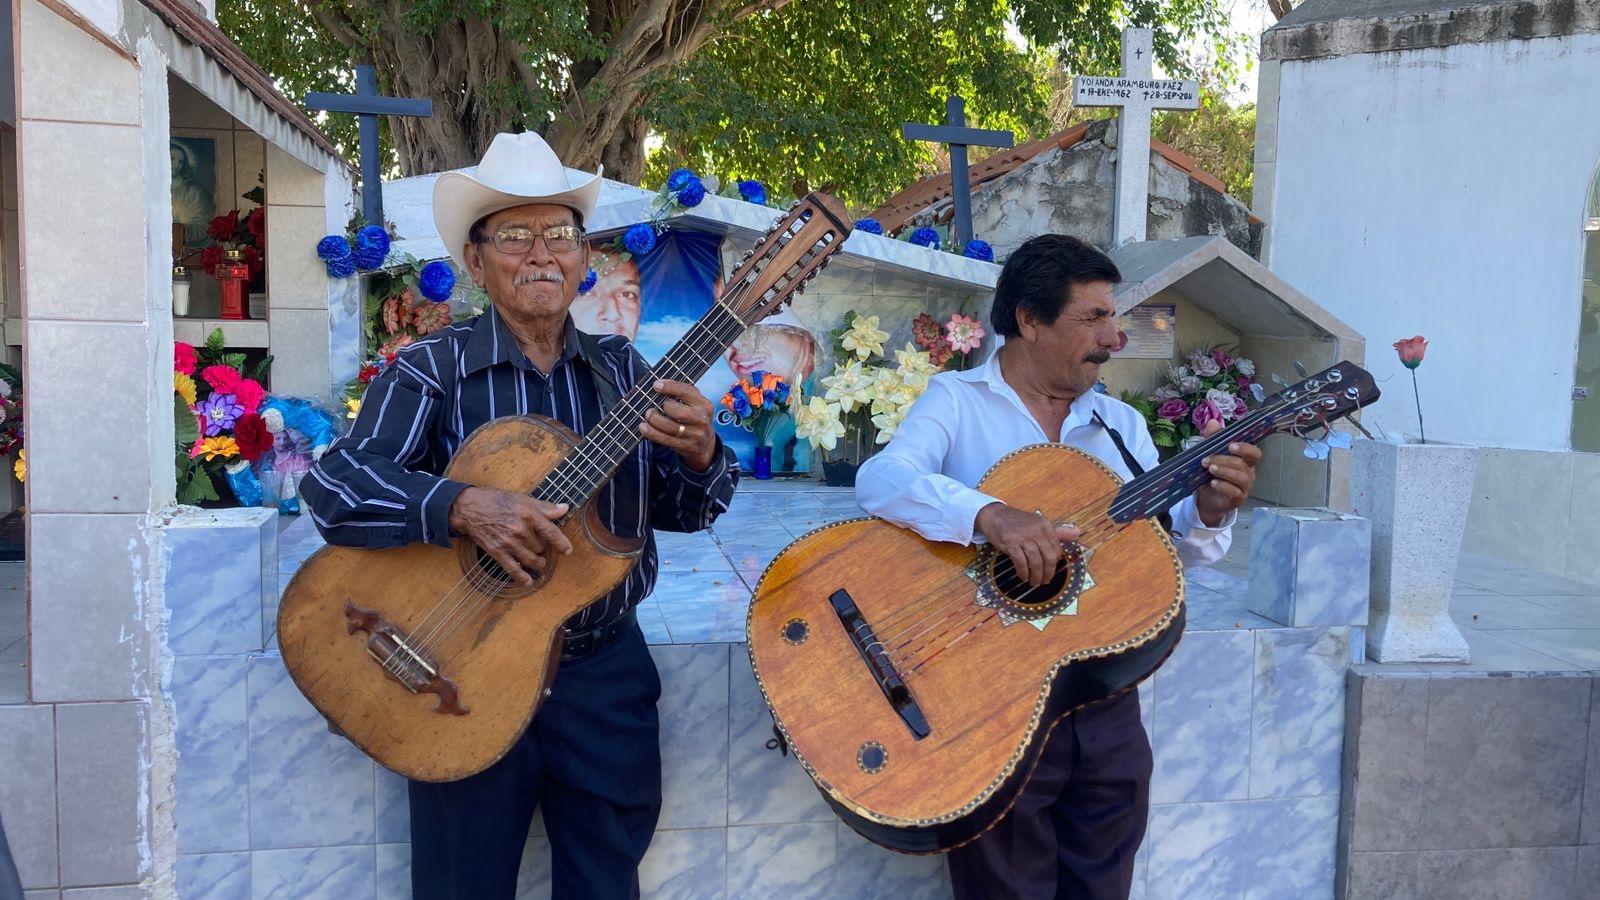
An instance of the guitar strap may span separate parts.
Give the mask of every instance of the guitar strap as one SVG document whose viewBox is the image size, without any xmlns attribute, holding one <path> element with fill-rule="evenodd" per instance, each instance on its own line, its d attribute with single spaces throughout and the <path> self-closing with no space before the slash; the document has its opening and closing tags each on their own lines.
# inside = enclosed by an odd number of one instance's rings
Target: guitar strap
<svg viewBox="0 0 1600 900">
<path fill-rule="evenodd" d="M 605 362 L 604 353 L 600 346 L 598 338 L 584 331 L 575 329 L 580 357 L 591 372 L 599 397 L 602 416 L 621 400 L 621 391 L 612 376 L 610 367 Z M 643 361 L 634 349 L 635 366 L 642 365 Z"/>
<path fill-rule="evenodd" d="M 1128 449 L 1121 435 L 1101 417 L 1097 410 L 1092 413 L 1092 420 L 1105 429 L 1134 478 L 1141 476 L 1145 473 L 1145 469 Z M 1163 529 L 1171 533 L 1172 527 L 1170 512 L 1164 511 L 1156 517 Z"/>
</svg>

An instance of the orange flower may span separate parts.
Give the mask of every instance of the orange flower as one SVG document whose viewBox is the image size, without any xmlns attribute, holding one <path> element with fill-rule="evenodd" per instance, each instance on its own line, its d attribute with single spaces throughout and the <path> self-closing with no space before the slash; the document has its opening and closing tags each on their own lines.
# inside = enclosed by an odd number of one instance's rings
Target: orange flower
<svg viewBox="0 0 1600 900">
<path fill-rule="evenodd" d="M 747 398 L 750 404 L 754 408 L 760 408 L 764 402 L 764 394 L 760 389 L 751 385 L 747 382 L 743 386 Z"/>
<path fill-rule="evenodd" d="M 733 398 L 731 393 L 725 393 L 720 400 L 720 404 L 727 409 L 731 411 L 734 406 Z"/>
<path fill-rule="evenodd" d="M 1419 335 L 1412 338 L 1398 341 L 1393 344 L 1393 348 L 1397 351 L 1400 360 L 1407 369 L 1416 369 L 1422 362 L 1426 351 L 1427 341 Z"/>
</svg>

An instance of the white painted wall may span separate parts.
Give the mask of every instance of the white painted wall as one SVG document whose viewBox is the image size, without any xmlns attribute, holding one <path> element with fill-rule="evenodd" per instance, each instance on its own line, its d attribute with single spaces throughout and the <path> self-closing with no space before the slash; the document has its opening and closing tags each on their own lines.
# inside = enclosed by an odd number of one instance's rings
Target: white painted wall
<svg viewBox="0 0 1600 900">
<path fill-rule="evenodd" d="M 1389 432 L 1417 430 L 1409 376 L 1386 347 L 1398 339 L 1422 333 L 1431 343 L 1419 375 L 1428 437 L 1507 447 L 1558 451 L 1570 447 L 1571 392 L 1576 352 L 1584 203 L 1600 154 L 1600 35 L 1589 35 L 1284 62 L 1279 73 L 1276 138 L 1263 132 L 1260 145 L 1275 148 L 1275 175 L 1260 213 L 1270 224 L 1264 257 L 1273 270 L 1366 336 L 1369 364 L 1387 396 L 1369 415 Z M 1270 67 L 1263 72 L 1262 100 L 1269 98 Z"/>
</svg>

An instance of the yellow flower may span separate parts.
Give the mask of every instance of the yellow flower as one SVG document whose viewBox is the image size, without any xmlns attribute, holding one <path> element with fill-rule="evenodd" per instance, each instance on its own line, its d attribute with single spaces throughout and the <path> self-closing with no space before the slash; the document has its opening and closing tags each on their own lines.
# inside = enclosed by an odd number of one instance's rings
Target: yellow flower
<svg viewBox="0 0 1600 900">
<path fill-rule="evenodd" d="M 197 397 L 195 380 L 189 375 L 181 372 L 174 372 L 174 388 L 178 396 L 182 398 L 188 406 L 192 406 L 196 403 Z"/>
<path fill-rule="evenodd" d="M 361 399 L 357 398 L 351 398 L 344 401 L 348 409 L 347 418 L 354 419 L 358 416 L 361 405 Z"/>
<path fill-rule="evenodd" d="M 881 355 L 883 351 L 883 342 L 888 339 L 889 334 L 879 328 L 880 317 L 876 316 L 864 317 L 856 316 L 850 329 L 840 338 L 843 348 L 854 352 L 858 358 L 865 360 L 875 354 Z"/>
<path fill-rule="evenodd" d="M 804 405 L 798 406 L 795 411 L 796 427 L 796 437 L 805 439 L 827 451 L 832 451 L 837 445 L 838 439 L 844 435 L 846 429 L 840 418 L 840 404 L 828 402 L 820 397 L 813 397 Z"/>
<path fill-rule="evenodd" d="M 27 468 L 25 450 L 18 450 L 18 458 L 14 464 L 13 470 L 16 478 L 20 482 L 26 482 Z"/>
<path fill-rule="evenodd" d="M 823 378 L 820 383 L 824 390 L 826 400 L 837 404 L 842 412 L 848 414 L 858 406 L 866 406 L 871 402 L 875 379 L 875 375 L 866 371 L 858 360 L 843 368 L 836 368 L 833 375 Z"/>
<path fill-rule="evenodd" d="M 902 406 L 889 411 L 872 415 L 872 421 L 877 430 L 875 443 L 882 444 L 888 443 L 892 438 L 899 425 L 904 421 L 909 406 Z"/>
<path fill-rule="evenodd" d="M 240 449 L 234 437 L 211 437 L 205 438 L 200 447 L 199 455 L 203 455 L 208 462 L 218 458 L 230 458 L 238 455 Z"/>
</svg>

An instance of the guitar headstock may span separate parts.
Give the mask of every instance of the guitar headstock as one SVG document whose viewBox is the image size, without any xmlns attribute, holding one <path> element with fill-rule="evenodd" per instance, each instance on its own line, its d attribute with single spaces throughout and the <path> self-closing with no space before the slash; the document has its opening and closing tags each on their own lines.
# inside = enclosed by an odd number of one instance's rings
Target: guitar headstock
<svg viewBox="0 0 1600 900">
<path fill-rule="evenodd" d="M 842 246 L 852 229 L 846 208 L 840 201 L 828 194 L 814 192 L 791 206 L 786 212 L 743 257 L 726 283 L 719 301 L 748 326 L 776 312 L 802 290 Z"/>
<path fill-rule="evenodd" d="M 1291 434 L 1307 442 L 1306 456 L 1325 459 L 1329 445 L 1348 447 L 1348 435 L 1341 436 L 1332 431 L 1331 424 L 1336 419 L 1349 416 L 1377 400 L 1382 395 L 1369 372 L 1352 363 L 1341 362 L 1296 384 L 1289 385 L 1261 402 L 1256 409 L 1262 411 L 1265 431 Z M 1317 441 L 1309 434 L 1317 428 L 1324 429 L 1323 439 Z"/>
</svg>

